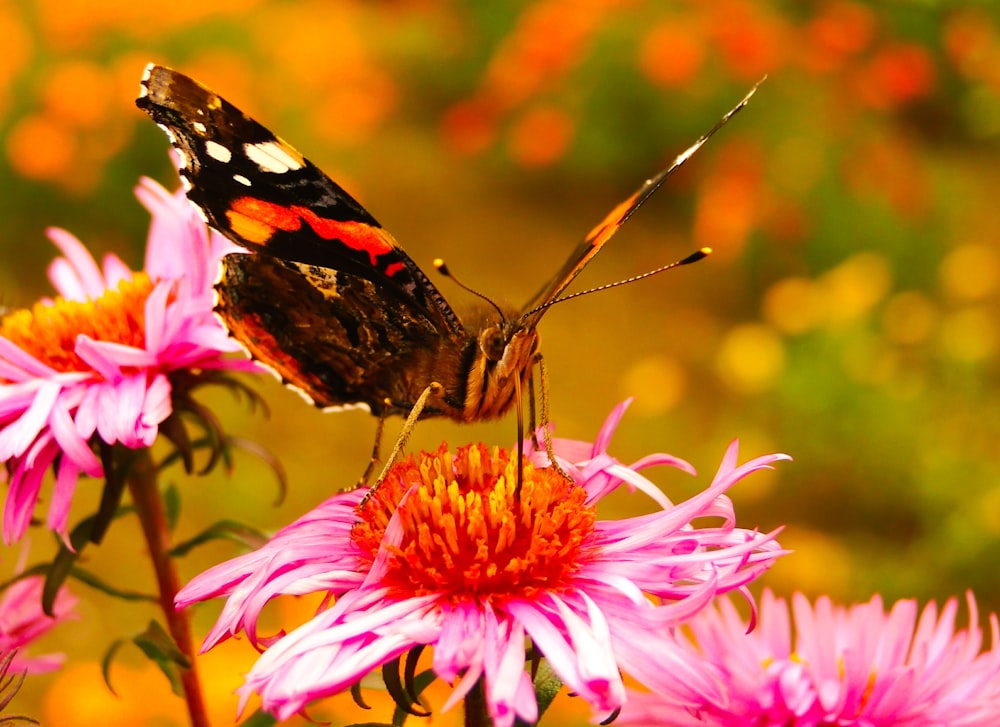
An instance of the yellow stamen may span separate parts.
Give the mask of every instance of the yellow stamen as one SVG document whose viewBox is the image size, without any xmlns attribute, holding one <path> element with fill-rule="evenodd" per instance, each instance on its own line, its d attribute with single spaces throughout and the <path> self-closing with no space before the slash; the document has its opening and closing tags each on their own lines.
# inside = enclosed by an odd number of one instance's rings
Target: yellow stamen
<svg viewBox="0 0 1000 727">
<path fill-rule="evenodd" d="M 30 309 L 19 310 L 5 316 L 0 322 L 0 335 L 48 366 L 60 372 L 91 371 L 90 367 L 74 353 L 77 335 L 83 334 L 97 340 L 119 343 L 140 348 L 145 346 L 145 302 L 154 287 L 146 273 L 135 273 L 132 280 L 122 281 L 117 288 L 108 290 L 99 298 L 85 302 L 69 301 L 59 298 L 47 303 L 39 302 Z"/>
<path fill-rule="evenodd" d="M 470 444 L 452 454 L 443 443 L 435 453 L 423 453 L 417 462 L 411 456 L 394 466 L 374 497 L 359 514 L 362 519 L 355 527 L 351 537 L 373 563 L 386 527 L 404 493 L 416 485 L 397 510 L 404 535 L 398 545 L 388 547 L 392 556 L 383 582 L 405 597 L 442 593 L 454 600 L 532 597 L 542 590 L 558 590 L 568 585 L 591 541 L 595 520 L 595 507 L 585 504 L 586 492 L 553 469 L 537 469 L 524 462 L 521 498 L 515 498 L 517 458 L 502 449 Z"/>
</svg>

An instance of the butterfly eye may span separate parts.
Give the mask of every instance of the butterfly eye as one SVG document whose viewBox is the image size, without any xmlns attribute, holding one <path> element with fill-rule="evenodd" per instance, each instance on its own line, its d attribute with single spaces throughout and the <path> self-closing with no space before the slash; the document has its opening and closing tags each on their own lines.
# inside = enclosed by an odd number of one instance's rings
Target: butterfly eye
<svg viewBox="0 0 1000 727">
<path fill-rule="evenodd" d="M 506 348 L 507 341 L 500 328 L 496 326 L 491 326 L 482 331 L 479 338 L 479 346 L 486 359 L 490 361 L 500 361 Z"/>
</svg>

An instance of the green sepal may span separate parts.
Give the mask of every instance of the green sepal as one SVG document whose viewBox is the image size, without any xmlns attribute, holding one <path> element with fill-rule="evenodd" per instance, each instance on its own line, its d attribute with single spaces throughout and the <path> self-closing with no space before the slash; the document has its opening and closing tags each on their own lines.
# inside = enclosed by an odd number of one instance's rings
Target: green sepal
<svg viewBox="0 0 1000 727">
<path fill-rule="evenodd" d="M 259 548 L 268 541 L 268 536 L 263 532 L 248 525 L 230 520 L 221 520 L 212 524 L 207 528 L 191 538 L 174 545 L 169 552 L 170 557 L 181 557 L 186 555 L 195 548 L 215 540 L 228 540 L 233 541 L 252 549 Z"/>
<path fill-rule="evenodd" d="M 270 727 L 278 723 L 278 719 L 273 715 L 262 710 L 257 710 L 248 718 L 240 723 L 240 727 Z"/>
<path fill-rule="evenodd" d="M 134 637 L 133 641 L 160 669 L 167 678 L 174 693 L 179 696 L 183 696 L 183 689 L 180 677 L 179 670 L 189 668 L 190 662 L 158 622 L 151 620 L 145 632 Z"/>
<path fill-rule="evenodd" d="M 546 660 L 542 659 L 535 674 L 533 682 L 538 710 L 539 719 L 549 707 L 564 685 Z"/>
</svg>

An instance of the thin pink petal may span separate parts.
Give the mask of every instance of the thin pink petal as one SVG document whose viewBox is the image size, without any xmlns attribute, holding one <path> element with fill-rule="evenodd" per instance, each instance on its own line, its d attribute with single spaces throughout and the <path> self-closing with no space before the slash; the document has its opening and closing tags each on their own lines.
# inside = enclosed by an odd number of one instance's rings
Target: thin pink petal
<svg viewBox="0 0 1000 727">
<path fill-rule="evenodd" d="M 63 297 L 69 300 L 82 300 L 98 298 L 105 291 L 106 285 L 100 270 L 92 255 L 78 239 L 67 231 L 55 227 L 45 230 L 50 239 L 59 249 L 68 263 L 75 279 L 70 281 L 64 270 L 60 272 L 60 280 L 51 280 Z M 67 285 L 65 290 L 59 287 L 61 283 Z"/>
</svg>

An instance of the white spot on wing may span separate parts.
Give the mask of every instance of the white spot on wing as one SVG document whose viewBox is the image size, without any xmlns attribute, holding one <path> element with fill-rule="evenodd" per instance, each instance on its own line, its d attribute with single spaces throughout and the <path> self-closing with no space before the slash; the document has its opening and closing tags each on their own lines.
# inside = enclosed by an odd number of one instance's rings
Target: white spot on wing
<svg viewBox="0 0 1000 727">
<path fill-rule="evenodd" d="M 172 145 L 177 146 L 178 144 L 177 138 L 171 128 L 163 124 L 156 124 L 165 134 Z"/>
<path fill-rule="evenodd" d="M 222 163 L 229 163 L 232 157 L 232 151 L 219 143 L 211 140 L 205 141 L 205 149 L 207 154 L 212 158 Z"/>
<path fill-rule="evenodd" d="M 698 151 L 706 139 L 701 139 L 694 144 L 685 151 L 683 152 L 675 159 L 674 166 L 679 166 L 688 160 L 694 153 Z"/>
<path fill-rule="evenodd" d="M 245 186 L 250 187 L 252 186 L 251 181 L 246 177 L 242 175 L 238 174 L 234 174 L 232 178 L 237 182 Z"/>
<path fill-rule="evenodd" d="M 148 83 L 151 77 L 152 72 L 155 67 L 155 63 L 148 63 L 145 68 L 141 79 L 139 98 L 144 98 L 148 96 L 149 92 Z"/>
<path fill-rule="evenodd" d="M 358 403 L 339 405 L 334 405 L 322 408 L 321 411 L 325 413 L 332 412 L 336 412 L 356 410 L 360 410 L 368 413 L 372 413 L 370 407 L 367 403 L 359 402 Z M 285 385 L 294 390 L 295 386 Z"/>
<path fill-rule="evenodd" d="M 254 144 L 245 144 L 245 153 L 262 171 L 279 174 L 302 168 L 302 164 L 296 159 L 285 151 L 279 143 L 271 141 Z"/>
<path fill-rule="evenodd" d="M 206 133 L 207 129 L 206 125 L 201 122 L 196 121 L 192 123 L 193 128 L 199 133 L 202 134 Z"/>
</svg>

